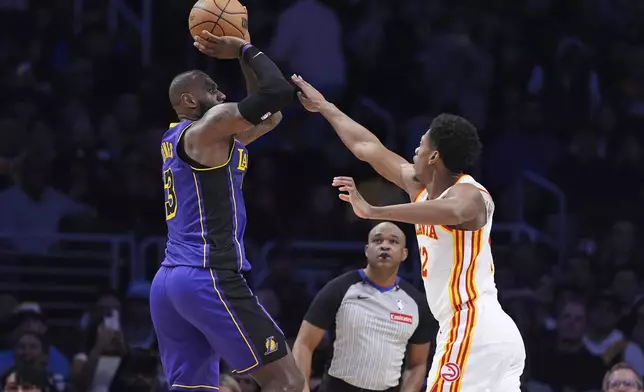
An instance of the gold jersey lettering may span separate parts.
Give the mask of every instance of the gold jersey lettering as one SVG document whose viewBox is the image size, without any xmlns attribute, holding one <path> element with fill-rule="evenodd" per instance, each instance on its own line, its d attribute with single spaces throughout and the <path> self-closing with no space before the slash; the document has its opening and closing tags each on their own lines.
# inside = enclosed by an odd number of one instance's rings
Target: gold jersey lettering
<svg viewBox="0 0 644 392">
<path fill-rule="evenodd" d="M 161 145 L 161 152 L 164 164 L 167 159 L 173 158 L 173 147 L 172 143 L 168 142 L 163 142 Z"/>
<path fill-rule="evenodd" d="M 242 148 L 238 148 L 239 156 L 238 164 L 237 169 L 241 171 L 246 171 L 248 166 L 248 154 Z"/>
</svg>

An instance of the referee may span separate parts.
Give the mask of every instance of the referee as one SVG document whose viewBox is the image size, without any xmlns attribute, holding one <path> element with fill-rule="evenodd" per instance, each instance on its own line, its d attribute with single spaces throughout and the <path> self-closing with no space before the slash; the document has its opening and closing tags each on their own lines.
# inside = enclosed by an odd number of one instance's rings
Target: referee
<svg viewBox="0 0 644 392">
<path fill-rule="evenodd" d="M 312 355 L 328 330 L 333 340 L 333 355 L 320 385 L 319 392 L 386 391 L 419 392 L 427 375 L 427 364 L 432 330 L 430 312 L 424 296 L 410 284 L 397 277 L 399 266 L 406 259 L 408 252 L 405 246 L 405 235 L 399 227 L 392 223 L 384 222 L 376 226 L 370 231 L 365 251 L 368 263 L 365 269 L 345 273 L 326 284 L 316 296 L 306 314 L 293 348 L 294 357 L 307 382 L 305 392 L 309 391 L 308 383 L 311 371 Z M 405 370 L 403 375 L 403 362 L 407 353 Z"/>
</svg>

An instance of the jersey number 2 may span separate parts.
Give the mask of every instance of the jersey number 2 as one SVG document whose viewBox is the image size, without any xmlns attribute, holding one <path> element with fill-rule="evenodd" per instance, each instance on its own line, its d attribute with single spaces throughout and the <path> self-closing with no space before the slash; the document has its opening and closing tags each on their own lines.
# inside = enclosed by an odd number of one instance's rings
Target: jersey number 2
<svg viewBox="0 0 644 392">
<path fill-rule="evenodd" d="M 421 246 L 419 249 L 420 256 L 421 262 L 421 274 L 422 278 L 427 278 L 428 276 L 427 266 L 428 260 L 428 251 L 426 247 Z"/>
<path fill-rule="evenodd" d="M 177 201 L 175 189 L 174 184 L 174 178 L 173 173 L 171 169 L 168 169 L 163 172 L 164 188 L 166 192 L 165 210 L 166 216 L 166 220 L 171 220 L 176 216 L 177 208 Z"/>
</svg>

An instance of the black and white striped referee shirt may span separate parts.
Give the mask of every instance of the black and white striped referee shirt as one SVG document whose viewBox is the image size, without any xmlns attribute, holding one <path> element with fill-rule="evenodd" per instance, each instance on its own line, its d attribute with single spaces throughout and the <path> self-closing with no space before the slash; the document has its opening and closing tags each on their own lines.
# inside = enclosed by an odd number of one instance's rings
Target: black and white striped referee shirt
<svg viewBox="0 0 644 392">
<path fill-rule="evenodd" d="M 401 379 L 403 362 L 408 344 L 426 344 L 432 339 L 431 314 L 424 296 L 409 283 L 400 278 L 394 286 L 386 288 L 379 287 L 368 279 L 362 270 L 349 272 L 336 278 L 325 285 L 314 299 L 304 320 L 317 327 L 328 331 L 333 339 L 333 354 L 328 365 L 327 375 L 343 381 L 355 387 L 369 390 L 382 391 L 398 386 Z"/>
</svg>

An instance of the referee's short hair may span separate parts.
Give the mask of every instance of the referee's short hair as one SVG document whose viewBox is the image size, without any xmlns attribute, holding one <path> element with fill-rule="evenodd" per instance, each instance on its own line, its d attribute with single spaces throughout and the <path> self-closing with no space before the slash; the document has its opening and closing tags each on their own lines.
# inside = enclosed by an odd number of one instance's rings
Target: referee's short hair
<svg viewBox="0 0 644 392">
<path fill-rule="evenodd" d="M 620 362 L 615 364 L 611 369 L 607 371 L 603 379 L 602 386 L 602 392 L 609 392 L 609 385 L 610 379 L 614 372 L 621 370 L 630 370 L 635 376 L 637 380 L 637 390 L 640 391 L 644 388 L 644 383 L 642 378 L 638 372 L 629 364 L 626 362 Z"/>
</svg>

